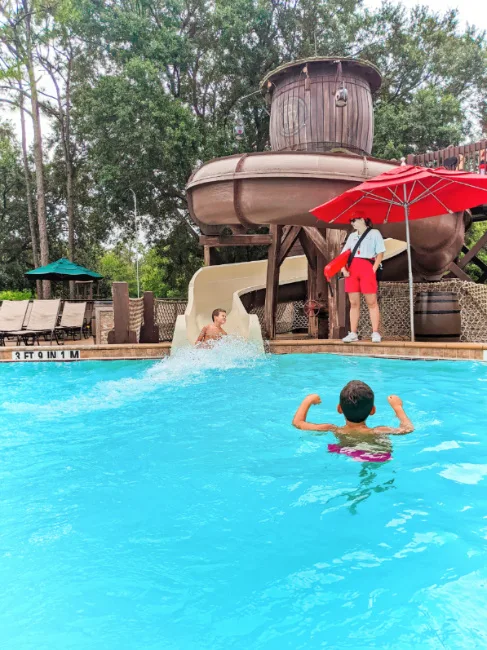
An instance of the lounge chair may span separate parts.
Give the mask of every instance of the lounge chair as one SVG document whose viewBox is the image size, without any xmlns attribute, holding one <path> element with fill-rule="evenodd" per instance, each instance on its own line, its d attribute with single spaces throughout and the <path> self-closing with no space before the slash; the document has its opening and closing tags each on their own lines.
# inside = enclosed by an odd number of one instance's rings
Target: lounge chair
<svg viewBox="0 0 487 650">
<path fill-rule="evenodd" d="M 86 307 L 86 302 L 78 303 L 65 301 L 60 324 L 56 329 L 56 332 L 68 336 L 72 336 L 74 341 L 78 332 L 79 332 L 79 338 L 81 341 Z"/>
<path fill-rule="evenodd" d="M 4 300 L 0 308 L 0 346 L 5 346 L 5 339 L 17 330 L 22 329 L 29 303 L 29 300 L 14 301 Z"/>
<path fill-rule="evenodd" d="M 91 300 L 87 302 L 84 322 L 83 331 L 84 338 L 89 338 L 92 334 L 92 321 L 94 309 L 94 302 Z"/>
<path fill-rule="evenodd" d="M 51 344 L 54 336 L 58 344 L 64 342 L 58 338 L 56 328 L 61 302 L 58 298 L 54 300 L 33 300 L 32 309 L 25 328 L 11 333 L 17 340 L 17 344 L 31 345 L 40 344 L 40 337 L 43 335 L 46 341 L 48 336 Z"/>
</svg>

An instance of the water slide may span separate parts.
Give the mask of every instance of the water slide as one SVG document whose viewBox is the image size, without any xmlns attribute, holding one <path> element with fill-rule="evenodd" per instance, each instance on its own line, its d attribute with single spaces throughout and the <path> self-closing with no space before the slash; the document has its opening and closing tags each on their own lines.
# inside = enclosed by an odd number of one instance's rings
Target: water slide
<svg viewBox="0 0 487 650">
<path fill-rule="evenodd" d="M 241 300 L 242 295 L 251 291 L 266 288 L 267 260 L 203 267 L 196 272 L 188 287 L 188 304 L 185 314 L 177 317 L 172 344 L 172 351 L 194 344 L 202 328 L 211 321 L 211 313 L 216 307 L 227 310 L 227 322 L 225 328 L 228 334 L 244 338 L 263 351 L 264 347 L 260 324 L 257 315 L 248 313 Z M 283 285 L 307 280 L 307 261 L 305 255 L 286 258 L 280 269 L 279 284 Z"/>
<path fill-rule="evenodd" d="M 188 303 L 185 314 L 177 317 L 171 351 L 194 344 L 202 328 L 211 321 L 211 313 L 216 307 L 227 310 L 227 322 L 225 328 L 228 334 L 240 337 L 252 343 L 263 351 L 264 347 L 260 324 L 257 315 L 248 313 L 241 299 L 243 294 L 266 288 L 267 260 L 250 262 L 203 267 L 196 272 L 188 287 Z M 287 257 L 280 268 L 279 285 L 283 285 L 306 281 L 308 268 L 306 256 Z M 406 249 L 406 243 L 388 237 L 385 241 L 386 251 L 383 260 L 388 260 L 402 254 Z"/>
<path fill-rule="evenodd" d="M 382 160 L 371 157 L 374 127 L 372 94 L 381 86 L 380 72 L 373 65 L 361 60 L 313 57 L 284 64 L 269 73 L 261 83 L 261 90 L 271 102 L 269 137 L 272 151 L 241 153 L 208 161 L 194 171 L 186 187 L 189 214 L 204 235 L 219 235 L 223 227 L 248 230 L 274 224 L 325 229 L 337 227 L 317 220 L 309 211 L 349 189 L 398 165 L 397 161 Z M 245 293 L 265 287 L 267 261 L 254 262 L 203 268 L 194 275 L 189 287 L 189 302 L 185 315 L 178 317 L 173 340 L 173 349 L 193 344 L 203 326 L 210 322 L 212 309 L 219 307 L 228 310 L 227 331 L 263 346 L 258 316 L 248 314 L 240 297 Z M 412 221 L 410 227 L 414 279 L 421 281 L 437 281 L 446 273 L 462 248 L 467 220 L 460 215 L 448 213 L 437 217 Z M 388 223 L 378 227 L 387 242 L 383 280 L 400 281 L 408 278 L 404 223 Z M 280 284 L 290 284 L 308 279 L 306 257 L 287 258 L 281 267 Z M 343 97 L 336 92 L 339 78 L 342 90 L 348 88 Z M 337 254 L 331 237 L 329 258 Z"/>
</svg>

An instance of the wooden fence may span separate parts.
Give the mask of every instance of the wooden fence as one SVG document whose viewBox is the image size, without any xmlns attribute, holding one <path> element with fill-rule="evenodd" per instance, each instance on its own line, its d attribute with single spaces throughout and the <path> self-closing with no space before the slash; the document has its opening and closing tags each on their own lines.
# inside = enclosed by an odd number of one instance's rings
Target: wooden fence
<svg viewBox="0 0 487 650">
<path fill-rule="evenodd" d="M 477 142 L 459 146 L 452 146 L 436 151 L 420 154 L 412 154 L 407 157 L 407 163 L 427 167 L 435 167 L 444 166 L 451 169 L 461 170 L 473 172 L 478 172 L 481 161 L 486 161 L 486 156 L 487 140 L 484 139 Z"/>
</svg>

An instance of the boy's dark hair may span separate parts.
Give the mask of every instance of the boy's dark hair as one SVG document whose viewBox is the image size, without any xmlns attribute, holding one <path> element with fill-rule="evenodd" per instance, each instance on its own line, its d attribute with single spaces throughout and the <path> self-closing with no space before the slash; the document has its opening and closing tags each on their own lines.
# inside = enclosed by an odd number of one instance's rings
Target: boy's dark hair
<svg viewBox="0 0 487 650">
<path fill-rule="evenodd" d="M 219 316 L 220 313 L 226 313 L 226 310 L 218 308 L 212 312 L 212 321 L 214 322 L 216 317 Z"/>
<path fill-rule="evenodd" d="M 344 415 L 347 420 L 354 423 L 364 422 L 370 414 L 374 404 L 374 394 L 372 390 L 368 385 L 361 381 L 353 380 L 348 383 L 342 390 L 340 394 L 340 405 Z"/>
</svg>

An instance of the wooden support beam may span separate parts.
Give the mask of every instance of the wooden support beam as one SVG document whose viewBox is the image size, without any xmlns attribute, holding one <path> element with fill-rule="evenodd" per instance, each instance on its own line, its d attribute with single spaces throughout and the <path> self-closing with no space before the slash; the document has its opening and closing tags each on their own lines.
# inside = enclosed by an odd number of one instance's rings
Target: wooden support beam
<svg viewBox="0 0 487 650">
<path fill-rule="evenodd" d="M 458 265 L 463 270 L 467 264 L 472 260 L 483 247 L 487 245 L 487 231 L 482 236 L 476 243 L 464 256 L 459 262 Z"/>
<path fill-rule="evenodd" d="M 319 252 L 324 256 L 326 263 L 330 262 L 330 254 L 328 248 L 327 242 L 325 238 L 317 228 L 310 226 L 304 226 L 303 229 L 306 233 L 309 238 L 313 243 Z"/>
<path fill-rule="evenodd" d="M 340 300 L 346 304 L 346 296 L 339 296 L 339 276 L 337 275 L 330 281 L 333 289 L 333 296 L 330 290 L 328 294 L 329 333 L 329 338 L 336 339 L 343 337 L 343 327 L 340 326 L 339 319 Z M 327 233 L 327 245 L 329 258 L 333 259 L 339 255 L 343 246 L 343 238 L 345 233 L 341 230 L 331 229 Z"/>
<path fill-rule="evenodd" d="M 283 232 L 283 238 L 281 242 L 279 258 L 278 262 L 279 266 L 281 266 L 297 239 L 302 228 L 298 226 L 291 226 L 287 231 Z"/>
<path fill-rule="evenodd" d="M 316 257 L 313 244 L 310 241 L 305 231 L 302 228 L 299 234 L 299 240 L 301 244 L 308 261 L 308 264 L 314 269 L 316 269 Z"/>
<path fill-rule="evenodd" d="M 473 281 L 471 277 L 464 272 L 458 265 L 453 262 L 451 262 L 448 268 L 451 273 L 457 277 L 462 280 L 469 281 Z"/>
<path fill-rule="evenodd" d="M 323 270 L 325 265 L 325 259 L 320 252 L 317 255 L 317 267 L 315 272 L 316 278 L 316 293 L 317 299 L 320 304 L 328 305 L 328 284 L 324 275 Z M 328 338 L 328 317 L 323 313 L 318 316 L 317 335 L 319 339 L 324 339 Z"/>
<path fill-rule="evenodd" d="M 277 297 L 279 282 L 279 266 L 278 262 L 279 258 L 283 226 L 271 225 L 270 230 L 270 234 L 272 238 L 272 242 L 269 249 L 267 271 L 266 292 L 264 314 L 264 325 L 266 337 L 270 340 L 274 339 L 276 334 L 276 323 Z"/>
<path fill-rule="evenodd" d="M 113 310 L 114 314 L 114 329 L 108 332 L 108 343 L 113 344 L 136 343 L 136 333 L 130 330 L 130 313 L 128 284 L 125 282 L 113 282 L 112 285 Z"/>
<path fill-rule="evenodd" d="M 317 272 L 316 253 L 315 258 L 314 269 L 308 262 L 308 288 L 307 297 L 308 301 L 317 301 Z M 308 320 L 308 335 L 312 338 L 318 338 L 318 317 L 314 315 L 310 314 Z"/>
<path fill-rule="evenodd" d="M 216 251 L 214 247 L 205 245 L 204 248 L 204 265 L 207 266 L 211 266 L 216 264 Z"/>
<path fill-rule="evenodd" d="M 484 263 L 481 259 L 476 256 L 471 260 L 470 264 L 475 264 L 475 265 L 485 272 L 487 271 L 487 264 Z"/>
<path fill-rule="evenodd" d="M 201 245 L 213 247 L 238 246 L 267 245 L 271 245 L 272 241 L 272 238 L 270 234 L 250 234 L 250 235 L 208 236 L 202 235 L 198 238 Z"/>
<path fill-rule="evenodd" d="M 144 324 L 142 325 L 139 339 L 140 343 L 159 343 L 159 328 L 155 323 L 155 311 L 154 294 L 150 291 L 145 291 L 143 295 L 144 307 Z"/>
<path fill-rule="evenodd" d="M 332 338 L 344 338 L 350 330 L 350 313 L 347 295 L 345 292 L 345 278 L 339 278 L 337 282 L 337 286 L 338 320 L 338 330 Z"/>
</svg>

